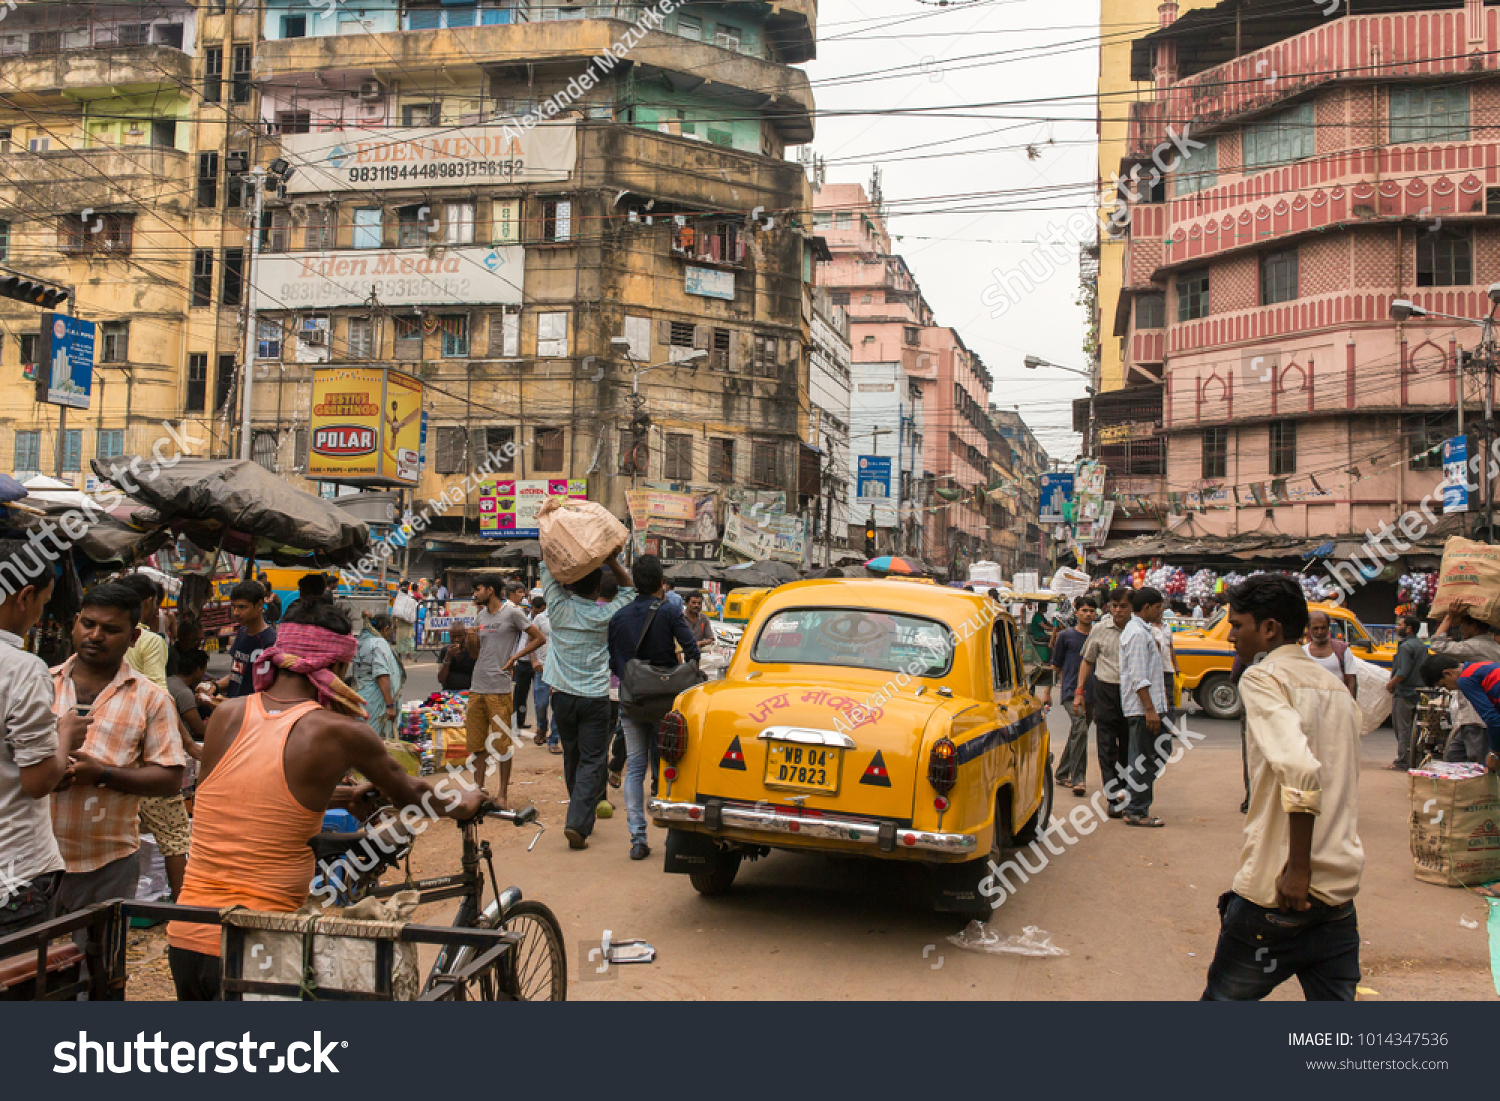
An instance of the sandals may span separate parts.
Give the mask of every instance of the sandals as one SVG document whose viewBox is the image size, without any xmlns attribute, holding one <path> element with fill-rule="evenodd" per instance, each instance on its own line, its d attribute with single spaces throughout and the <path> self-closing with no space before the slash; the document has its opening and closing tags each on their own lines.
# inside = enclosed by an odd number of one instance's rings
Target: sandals
<svg viewBox="0 0 1500 1101">
<path fill-rule="evenodd" d="M 539 730 L 534 736 L 533 741 L 534 745 L 539 747 L 545 745 L 547 741 L 547 732 Z"/>
<path fill-rule="evenodd" d="M 611 788 L 620 788 L 622 784 L 622 771 L 610 771 L 608 775 L 608 783 Z"/>
<path fill-rule="evenodd" d="M 1072 788 L 1072 792 L 1075 797 L 1082 797 L 1086 795 L 1086 786 L 1082 783 L 1075 783 Z"/>
<path fill-rule="evenodd" d="M 554 755 L 562 755 L 563 751 L 560 745 L 549 745 L 548 748 L 550 753 Z"/>
<path fill-rule="evenodd" d="M 1143 828 L 1160 828 L 1165 826 L 1165 822 L 1157 817 L 1139 815 L 1124 815 L 1124 821 L 1127 826 Z"/>
</svg>

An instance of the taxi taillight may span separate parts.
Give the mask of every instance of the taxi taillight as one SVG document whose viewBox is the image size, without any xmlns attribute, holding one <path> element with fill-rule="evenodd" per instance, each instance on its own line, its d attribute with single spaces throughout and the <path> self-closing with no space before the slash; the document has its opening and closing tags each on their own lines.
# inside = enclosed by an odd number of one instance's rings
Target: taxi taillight
<svg viewBox="0 0 1500 1101">
<path fill-rule="evenodd" d="M 957 746 L 952 740 L 945 736 L 933 744 L 929 760 L 928 779 L 931 786 L 941 794 L 946 794 L 956 785 L 958 768 Z"/>
<path fill-rule="evenodd" d="M 659 725 L 658 738 L 658 748 L 661 759 L 675 764 L 685 753 L 687 742 L 687 730 L 685 718 L 680 712 L 673 710 L 666 714 Z"/>
</svg>

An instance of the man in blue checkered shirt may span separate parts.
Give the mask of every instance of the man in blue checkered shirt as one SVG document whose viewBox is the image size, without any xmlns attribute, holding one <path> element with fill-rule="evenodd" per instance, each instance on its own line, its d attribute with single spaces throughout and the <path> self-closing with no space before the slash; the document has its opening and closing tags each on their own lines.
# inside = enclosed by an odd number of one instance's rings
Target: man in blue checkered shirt
<svg viewBox="0 0 1500 1101">
<path fill-rule="evenodd" d="M 1129 729 L 1128 761 L 1125 779 L 1129 789 L 1124 818 L 1127 825 L 1139 827 L 1161 827 L 1165 822 L 1149 814 L 1153 796 L 1154 779 L 1160 770 L 1164 754 L 1160 751 L 1162 716 L 1167 710 L 1162 657 L 1151 628 L 1161 617 L 1165 602 L 1160 592 L 1152 588 L 1141 588 L 1132 593 L 1132 606 L 1136 614 L 1120 634 L 1120 687 L 1122 707 Z"/>
</svg>

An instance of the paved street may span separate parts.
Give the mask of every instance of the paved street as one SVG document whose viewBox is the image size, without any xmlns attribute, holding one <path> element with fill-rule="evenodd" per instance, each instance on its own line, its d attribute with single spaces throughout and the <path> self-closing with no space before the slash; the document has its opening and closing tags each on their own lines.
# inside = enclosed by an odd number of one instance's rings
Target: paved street
<svg viewBox="0 0 1500 1101">
<path fill-rule="evenodd" d="M 963 926 L 959 916 L 928 912 L 918 901 L 920 871 L 868 861 L 841 861 L 777 852 L 742 869 L 731 897 L 700 899 L 686 878 L 661 873 L 662 831 L 652 830 L 653 856 L 644 862 L 630 862 L 622 798 L 615 794 L 616 817 L 601 821 L 586 852 L 570 852 L 561 833 L 564 799 L 560 759 L 526 742 L 516 759 L 512 801 L 537 804 L 549 828 L 530 854 L 525 849 L 534 831 L 492 824 L 499 875 L 556 910 L 570 942 L 571 997 L 578 999 L 680 998 L 939 999 L 1186 999 L 1198 997 L 1217 932 L 1216 900 L 1231 880 L 1242 835 L 1238 724 L 1189 719 L 1192 728 L 1208 735 L 1160 781 L 1155 811 L 1168 821 L 1165 830 L 1135 830 L 1111 821 L 1066 851 L 1003 904 L 994 922 L 1006 935 L 1037 924 L 1071 955 L 1043 960 L 979 954 L 958 949 L 945 940 Z M 1414 878 L 1408 847 L 1407 778 L 1381 769 L 1393 753 L 1388 727 L 1365 739 L 1359 827 L 1368 860 L 1358 906 L 1362 935 L 1363 997 L 1385 999 L 1493 998 L 1482 903 L 1467 892 L 1420 883 Z M 580 950 L 597 943 L 606 928 L 617 938 L 642 937 L 657 945 L 658 963 L 596 974 L 579 967 Z M 426 876 L 457 868 L 458 831 L 441 823 L 418 843 L 413 870 Z M 435 665 L 412 665 L 407 699 L 433 690 Z M 1067 730 L 1060 710 L 1051 717 L 1054 749 Z M 1070 810 L 1075 797 L 1060 790 L 1057 810 Z M 422 917 L 442 922 L 445 909 L 436 905 Z M 1301 998 L 1293 982 L 1276 996 Z M 1481 927 L 1462 927 L 1465 916 Z"/>
</svg>

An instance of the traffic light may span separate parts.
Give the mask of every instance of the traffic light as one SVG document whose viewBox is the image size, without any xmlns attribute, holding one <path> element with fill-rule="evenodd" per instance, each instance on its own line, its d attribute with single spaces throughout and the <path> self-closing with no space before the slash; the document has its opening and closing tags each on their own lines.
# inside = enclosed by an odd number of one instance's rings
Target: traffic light
<svg viewBox="0 0 1500 1101">
<path fill-rule="evenodd" d="M 39 281 L 35 281 L 13 274 L 0 277 L 0 296 L 51 310 L 69 298 L 68 291 Z"/>
<path fill-rule="evenodd" d="M 869 557 L 873 557 L 876 552 L 876 529 L 873 523 L 866 524 L 864 537 L 865 541 L 865 552 Z"/>
</svg>

